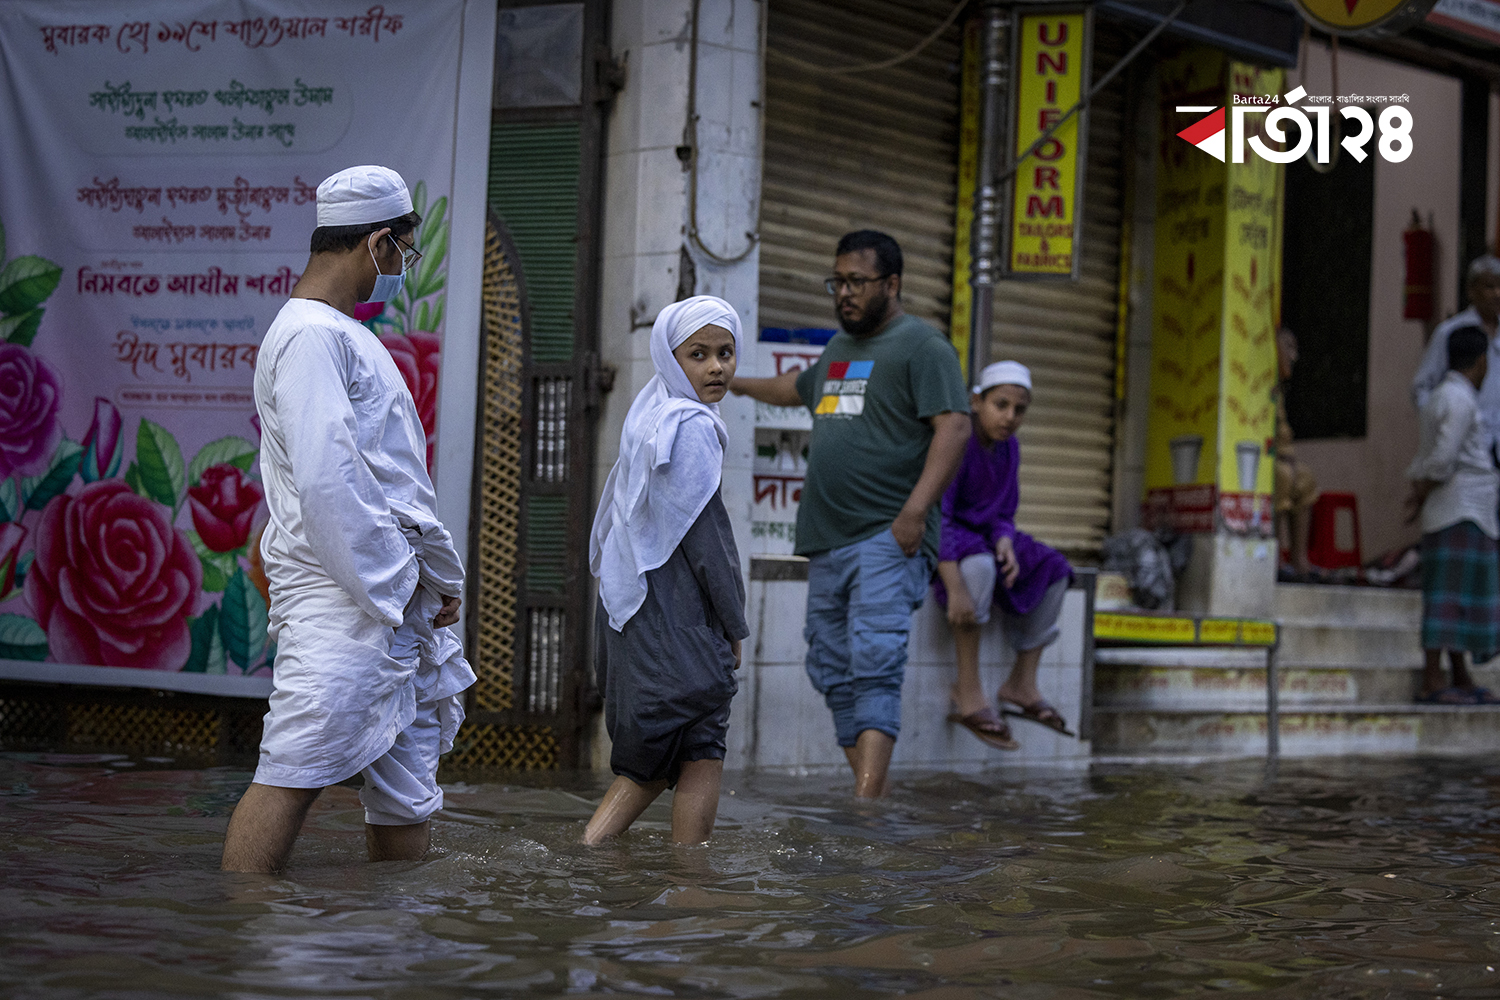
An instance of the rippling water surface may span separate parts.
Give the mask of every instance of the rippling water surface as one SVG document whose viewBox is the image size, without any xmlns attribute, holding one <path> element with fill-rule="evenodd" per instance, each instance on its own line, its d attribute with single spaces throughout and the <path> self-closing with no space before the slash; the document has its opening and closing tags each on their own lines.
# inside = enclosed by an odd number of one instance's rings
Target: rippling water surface
<svg viewBox="0 0 1500 1000">
<path fill-rule="evenodd" d="M 668 843 L 666 795 L 624 838 L 599 850 L 575 842 L 606 782 L 584 775 L 450 786 L 447 809 L 435 825 L 436 850 L 422 863 L 363 863 L 362 815 L 353 789 L 330 789 L 316 806 L 285 878 L 229 876 L 216 871 L 223 825 L 249 774 L 230 770 L 184 770 L 165 760 L 0 753 L 0 995 L 12 997 L 466 997 L 622 994 L 681 997 L 1133 998 L 1251 994 L 1271 998 L 1500 997 L 1500 766 L 1436 760 L 1290 762 L 1271 775 L 1257 762 L 1176 768 L 1097 768 L 1091 773 L 899 774 L 895 796 L 876 807 L 854 804 L 842 776 L 729 775 L 713 844 L 684 850 Z"/>
</svg>

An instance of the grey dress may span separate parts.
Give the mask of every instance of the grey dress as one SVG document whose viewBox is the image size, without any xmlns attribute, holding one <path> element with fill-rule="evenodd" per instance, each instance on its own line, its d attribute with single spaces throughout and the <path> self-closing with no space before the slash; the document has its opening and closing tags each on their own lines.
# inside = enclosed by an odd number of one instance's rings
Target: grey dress
<svg viewBox="0 0 1500 1000">
<path fill-rule="evenodd" d="M 643 784 L 664 779 L 674 787 L 684 761 L 723 758 L 731 699 L 737 690 L 731 642 L 749 635 L 744 613 L 745 589 L 731 526 L 720 495 L 717 491 L 664 565 L 645 574 L 648 590 L 644 603 L 619 633 L 610 627 L 602 602 L 596 610 L 596 677 L 604 699 L 606 728 L 613 742 L 611 771 Z"/>
</svg>

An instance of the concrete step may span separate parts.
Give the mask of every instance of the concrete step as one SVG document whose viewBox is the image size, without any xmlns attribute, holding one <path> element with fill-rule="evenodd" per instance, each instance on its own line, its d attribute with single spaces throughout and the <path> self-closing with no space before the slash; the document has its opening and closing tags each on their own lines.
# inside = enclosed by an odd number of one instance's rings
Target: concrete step
<svg viewBox="0 0 1500 1000">
<path fill-rule="evenodd" d="M 1422 664 L 1420 640 L 1421 596 L 1417 591 L 1363 587 L 1290 584 L 1276 585 L 1274 615 L 1282 625 L 1281 662 L 1286 668 L 1313 667 L 1384 667 L 1407 668 Z"/>
<path fill-rule="evenodd" d="M 1351 627 L 1420 628 L 1421 594 L 1417 590 L 1368 587 L 1297 584 L 1276 584 L 1274 599 L 1274 617 L 1288 625 L 1317 625 Z"/>
<path fill-rule="evenodd" d="M 1095 708 L 1184 709 L 1216 709 L 1254 711 L 1266 705 L 1265 668 L 1185 669 L 1142 667 L 1103 670 L 1096 668 L 1094 691 Z M 1280 671 L 1280 693 L 1283 704 L 1321 703 L 1358 704 L 1368 695 L 1370 700 L 1397 701 L 1412 694 L 1412 680 L 1400 673 L 1344 670 L 1294 670 Z"/>
<path fill-rule="evenodd" d="M 1427 754 L 1467 755 L 1500 750 L 1500 706 L 1432 706 L 1407 703 L 1356 705 L 1308 703 L 1282 713 L 1280 731 L 1282 757 Z M 1266 719 L 1263 711 L 1166 711 L 1122 708 L 1099 708 L 1094 713 L 1092 744 L 1095 755 L 1244 757 L 1264 755 L 1266 748 Z"/>
<path fill-rule="evenodd" d="M 1412 702 L 1421 685 L 1423 656 L 1420 646 L 1421 593 L 1377 588 L 1282 584 L 1276 587 L 1274 615 L 1282 625 L 1279 659 L 1282 754 L 1293 757 L 1357 754 L 1473 754 L 1500 750 L 1500 706 L 1433 706 Z M 1216 648 L 1114 647 L 1095 651 L 1092 745 L 1096 758 L 1176 758 L 1256 756 L 1265 754 L 1266 656 L 1261 650 Z M 1499 661 L 1473 670 L 1477 682 L 1500 692 Z"/>
<path fill-rule="evenodd" d="M 1419 627 L 1397 627 L 1304 625 L 1282 622 L 1280 662 L 1288 667 L 1350 667 L 1407 669 L 1420 666 L 1423 658 Z"/>
<path fill-rule="evenodd" d="M 1259 651 L 1218 649 L 1139 650 L 1101 649 L 1096 654 L 1093 701 L 1097 709 L 1118 708 L 1171 710 L 1208 710 L 1259 711 L 1265 706 L 1265 655 Z M 1410 703 L 1421 687 L 1421 668 L 1290 668 L 1279 663 L 1281 703 L 1288 707 L 1316 704 L 1351 706 Z M 1475 668 L 1473 674 L 1478 683 L 1500 692 L 1500 665 Z"/>
</svg>

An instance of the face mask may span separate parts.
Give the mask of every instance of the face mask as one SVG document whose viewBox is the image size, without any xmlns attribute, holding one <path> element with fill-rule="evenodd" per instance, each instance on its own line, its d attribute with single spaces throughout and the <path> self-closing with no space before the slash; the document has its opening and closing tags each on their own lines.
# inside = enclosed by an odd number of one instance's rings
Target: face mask
<svg viewBox="0 0 1500 1000">
<path fill-rule="evenodd" d="M 379 264 L 375 259 L 372 246 L 369 251 L 377 269 L 377 277 L 371 294 L 366 301 L 372 303 L 389 301 L 398 295 L 404 287 L 404 270 L 393 275 L 381 274 Z"/>
</svg>

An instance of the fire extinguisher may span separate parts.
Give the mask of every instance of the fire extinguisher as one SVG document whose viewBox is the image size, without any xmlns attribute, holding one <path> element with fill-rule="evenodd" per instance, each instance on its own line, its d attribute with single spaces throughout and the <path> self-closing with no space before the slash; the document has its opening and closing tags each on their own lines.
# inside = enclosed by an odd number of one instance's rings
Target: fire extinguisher
<svg viewBox="0 0 1500 1000">
<path fill-rule="evenodd" d="M 1434 237 L 1431 229 L 1423 228 L 1417 211 L 1414 207 L 1410 223 L 1403 235 L 1405 258 L 1404 304 L 1403 317 L 1430 323 L 1433 317 L 1434 303 L 1433 295 Z"/>
</svg>

